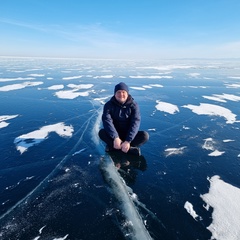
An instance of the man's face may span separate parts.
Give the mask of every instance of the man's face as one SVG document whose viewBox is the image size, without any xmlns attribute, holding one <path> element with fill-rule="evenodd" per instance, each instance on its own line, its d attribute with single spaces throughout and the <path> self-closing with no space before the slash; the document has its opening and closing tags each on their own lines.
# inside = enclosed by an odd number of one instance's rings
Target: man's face
<svg viewBox="0 0 240 240">
<path fill-rule="evenodd" d="M 128 97 L 128 95 L 127 91 L 123 90 L 118 90 L 115 94 L 115 98 L 116 98 L 118 102 L 122 104 L 125 103 Z"/>
</svg>

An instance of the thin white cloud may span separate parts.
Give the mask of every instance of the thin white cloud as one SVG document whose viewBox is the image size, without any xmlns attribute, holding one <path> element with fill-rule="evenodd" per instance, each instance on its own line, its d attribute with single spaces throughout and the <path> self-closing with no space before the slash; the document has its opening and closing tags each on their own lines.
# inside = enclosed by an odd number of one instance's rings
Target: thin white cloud
<svg viewBox="0 0 240 240">
<path fill-rule="evenodd" d="M 196 58 L 209 57 L 213 58 L 224 57 L 240 57 L 240 41 L 230 41 L 223 43 L 210 43 L 206 41 L 201 43 L 190 38 L 187 45 L 185 41 L 181 41 L 176 44 L 176 39 L 169 39 L 169 36 L 160 36 L 151 34 L 146 35 L 144 31 L 134 31 L 130 32 L 118 31 L 117 27 L 112 30 L 100 23 L 86 24 L 87 25 L 73 23 L 63 24 L 51 24 L 27 23 L 10 19 L 0 19 L 0 23 L 3 23 L 25 29 L 30 31 L 18 38 L 18 43 L 11 43 L 11 47 L 9 47 L 9 41 L 3 40 L 4 38 L 0 40 L 3 49 L 2 54 L 15 54 L 23 56 L 40 56 L 63 57 L 77 57 L 100 58 L 120 58 L 137 59 L 142 58 L 146 59 L 173 58 L 185 57 L 192 58 Z M 19 40 L 23 47 L 19 49 Z M 30 30 L 34 30 L 33 34 Z"/>
</svg>

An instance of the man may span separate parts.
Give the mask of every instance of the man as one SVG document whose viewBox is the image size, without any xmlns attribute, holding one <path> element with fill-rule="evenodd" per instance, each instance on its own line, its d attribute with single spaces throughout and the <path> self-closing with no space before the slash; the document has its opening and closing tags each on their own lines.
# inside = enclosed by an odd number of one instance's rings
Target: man
<svg viewBox="0 0 240 240">
<path fill-rule="evenodd" d="M 120 150 L 125 153 L 129 153 L 141 156 L 140 150 L 138 147 L 145 143 L 149 138 L 149 134 L 145 131 L 139 131 L 141 117 L 138 105 L 129 93 L 129 88 L 125 83 L 121 82 L 116 85 L 114 91 L 114 95 L 104 106 L 102 118 L 103 126 L 104 128 L 99 131 L 99 135 L 100 139 L 104 141 L 107 145 L 105 150 L 108 151 Z"/>
</svg>

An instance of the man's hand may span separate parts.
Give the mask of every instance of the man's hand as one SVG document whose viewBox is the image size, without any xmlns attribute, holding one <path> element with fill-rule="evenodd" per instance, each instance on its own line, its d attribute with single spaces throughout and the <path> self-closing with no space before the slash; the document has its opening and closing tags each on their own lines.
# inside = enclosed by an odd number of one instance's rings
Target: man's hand
<svg viewBox="0 0 240 240">
<path fill-rule="evenodd" d="M 115 149 L 121 149 L 121 146 L 122 140 L 118 137 L 114 139 L 113 146 Z"/>
<path fill-rule="evenodd" d="M 121 145 L 121 150 L 125 153 L 127 153 L 130 148 L 130 143 L 126 141 L 124 141 Z"/>
</svg>

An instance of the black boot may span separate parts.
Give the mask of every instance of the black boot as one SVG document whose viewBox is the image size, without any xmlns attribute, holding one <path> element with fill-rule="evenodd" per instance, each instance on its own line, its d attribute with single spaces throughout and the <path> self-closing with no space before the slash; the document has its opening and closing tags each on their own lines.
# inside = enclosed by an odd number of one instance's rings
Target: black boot
<svg viewBox="0 0 240 240">
<path fill-rule="evenodd" d="M 141 156 L 141 153 L 140 148 L 136 147 L 130 147 L 129 151 L 126 153 L 131 154 L 137 156 Z"/>
</svg>

